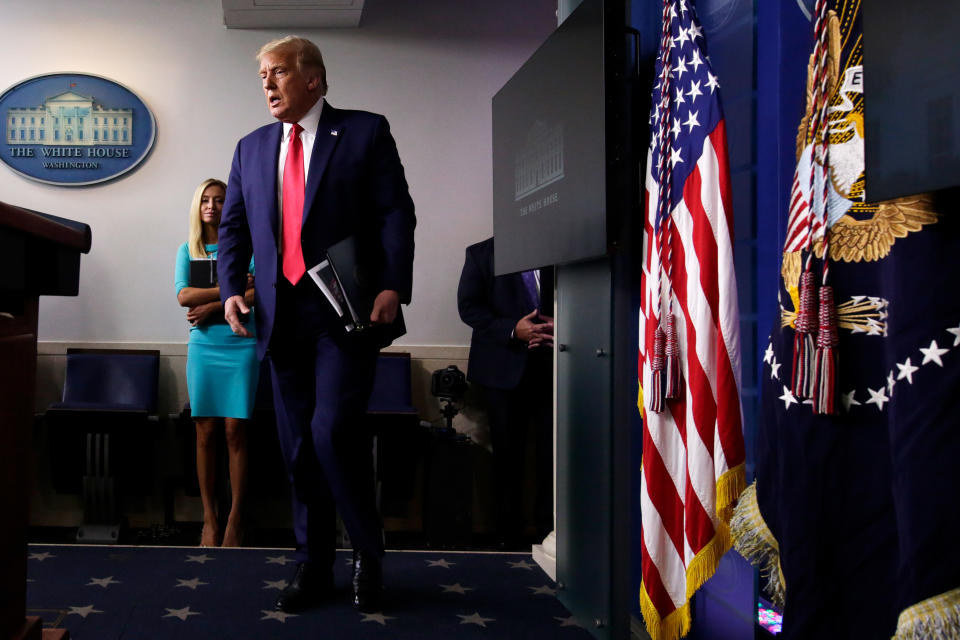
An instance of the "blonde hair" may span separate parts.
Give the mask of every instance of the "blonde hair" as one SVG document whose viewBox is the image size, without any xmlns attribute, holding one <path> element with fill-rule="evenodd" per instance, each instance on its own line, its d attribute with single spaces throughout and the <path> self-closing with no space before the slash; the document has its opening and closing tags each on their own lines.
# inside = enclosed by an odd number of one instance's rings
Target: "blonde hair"
<svg viewBox="0 0 960 640">
<path fill-rule="evenodd" d="M 203 226 L 200 213 L 201 201 L 202 196 L 205 190 L 211 186 L 218 186 L 226 193 L 226 184 L 221 180 L 212 178 L 208 178 L 201 183 L 197 188 L 192 199 L 189 216 L 189 233 L 187 245 L 190 257 L 194 259 L 203 259 L 209 257 L 203 238 Z"/>
<path fill-rule="evenodd" d="M 265 54 L 282 49 L 292 49 L 296 54 L 297 63 L 299 71 L 310 70 L 319 71 L 321 84 L 320 88 L 322 97 L 326 95 L 328 87 L 325 67 L 320 49 L 311 41 L 298 36 L 287 36 L 269 42 L 263 45 L 255 56 L 258 63 Z"/>
</svg>

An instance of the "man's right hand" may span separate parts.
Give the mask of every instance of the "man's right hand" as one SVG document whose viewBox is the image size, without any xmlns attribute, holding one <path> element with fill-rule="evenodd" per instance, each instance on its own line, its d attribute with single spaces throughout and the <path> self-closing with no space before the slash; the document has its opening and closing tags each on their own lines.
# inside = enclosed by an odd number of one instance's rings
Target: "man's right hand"
<svg viewBox="0 0 960 640">
<path fill-rule="evenodd" d="M 224 316 L 234 334 L 244 337 L 251 337 L 251 334 L 242 323 L 239 316 L 241 314 L 247 314 L 251 311 L 245 303 L 243 297 L 239 295 L 234 295 L 227 299 L 224 305 Z"/>
</svg>

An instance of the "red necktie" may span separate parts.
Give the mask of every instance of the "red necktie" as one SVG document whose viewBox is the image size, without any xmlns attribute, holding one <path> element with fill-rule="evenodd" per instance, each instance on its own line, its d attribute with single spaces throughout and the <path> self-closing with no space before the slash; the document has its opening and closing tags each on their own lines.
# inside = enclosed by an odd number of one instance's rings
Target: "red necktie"
<svg viewBox="0 0 960 640">
<path fill-rule="evenodd" d="M 291 137 L 288 147 L 284 168 L 282 188 L 282 237 L 283 243 L 282 270 L 285 277 L 295 286 L 305 272 L 305 266 L 301 243 L 301 229 L 304 201 L 304 168 L 302 144 L 299 133 L 304 130 L 298 123 L 291 126 Z"/>
</svg>

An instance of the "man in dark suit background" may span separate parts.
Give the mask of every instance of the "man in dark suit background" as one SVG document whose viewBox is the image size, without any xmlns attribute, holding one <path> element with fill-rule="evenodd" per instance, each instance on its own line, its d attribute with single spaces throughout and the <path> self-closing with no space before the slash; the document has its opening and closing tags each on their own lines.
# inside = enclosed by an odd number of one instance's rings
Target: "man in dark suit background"
<svg viewBox="0 0 960 640">
<path fill-rule="evenodd" d="M 467 247 L 458 290 L 458 307 L 461 319 L 473 329 L 467 375 L 470 381 L 481 386 L 488 416 L 493 454 L 498 511 L 497 524 L 501 546 L 510 550 L 524 545 L 524 497 L 526 446 L 531 428 L 535 457 L 536 496 L 534 514 L 537 539 L 541 540 L 553 527 L 552 373 L 553 369 L 553 268 L 494 276 L 494 238 Z"/>
<path fill-rule="evenodd" d="M 380 609 L 383 547 L 382 526 L 375 504 L 371 436 L 363 429 L 363 418 L 372 387 L 378 350 L 405 331 L 399 304 L 410 302 L 415 218 L 403 169 L 385 117 L 376 114 L 336 109 L 326 103 L 326 72 L 319 49 L 307 39 L 288 37 L 265 44 L 258 54 L 259 73 L 270 113 L 278 122 L 259 128 L 242 139 L 236 147 L 220 226 L 218 270 L 225 315 L 235 333 L 246 334 L 237 314 L 250 312 L 242 298 L 251 251 L 258 267 L 254 312 L 257 324 L 258 354 L 268 361 L 272 376 L 278 433 L 292 487 L 294 527 L 299 561 L 294 577 L 278 599 L 277 608 L 292 612 L 313 606 L 332 596 L 336 510 L 341 515 L 354 547 L 354 606 L 366 612 Z M 305 270 L 321 262 L 329 246 L 352 235 L 363 253 L 377 256 L 378 290 L 370 317 L 372 328 L 350 334 Z"/>
</svg>

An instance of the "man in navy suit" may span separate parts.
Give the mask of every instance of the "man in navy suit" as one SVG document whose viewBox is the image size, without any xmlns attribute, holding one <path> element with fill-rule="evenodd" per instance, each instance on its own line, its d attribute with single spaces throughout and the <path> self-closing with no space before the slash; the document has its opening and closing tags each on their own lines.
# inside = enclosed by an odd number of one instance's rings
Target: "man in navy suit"
<svg viewBox="0 0 960 640">
<path fill-rule="evenodd" d="M 552 416 L 553 320 L 553 268 L 548 268 L 498 276 L 494 276 L 494 238 L 467 247 L 458 290 L 458 306 L 461 319 L 473 329 L 468 364 L 467 379 L 481 386 L 488 416 L 493 452 L 498 511 L 497 524 L 501 547 L 510 550 L 523 545 L 524 516 L 525 448 L 532 428 L 535 457 L 536 492 L 534 522 L 539 541 L 553 528 L 552 480 L 553 476 Z"/>
<path fill-rule="evenodd" d="M 399 304 L 410 303 L 415 217 L 398 152 L 383 115 L 335 109 L 326 102 L 326 72 L 319 49 L 307 39 L 288 37 L 265 44 L 257 55 L 262 86 L 271 115 L 279 121 L 255 130 L 238 142 L 233 160 L 219 233 L 219 279 L 226 318 L 237 335 L 247 333 L 237 315 L 250 312 L 242 299 L 251 252 L 258 266 L 255 305 L 258 356 L 267 359 L 271 372 L 279 438 L 293 492 L 293 516 L 299 562 L 295 574 L 275 605 L 284 612 L 313 607 L 332 595 L 336 511 L 340 513 L 354 548 L 354 606 L 366 612 L 380 609 L 383 546 L 382 527 L 375 503 L 371 435 L 364 430 L 363 419 L 373 382 L 378 351 L 405 331 Z M 352 235 L 360 253 L 376 256 L 376 294 L 370 318 L 372 328 L 349 332 L 306 271 L 323 260 L 328 247 Z"/>
</svg>

